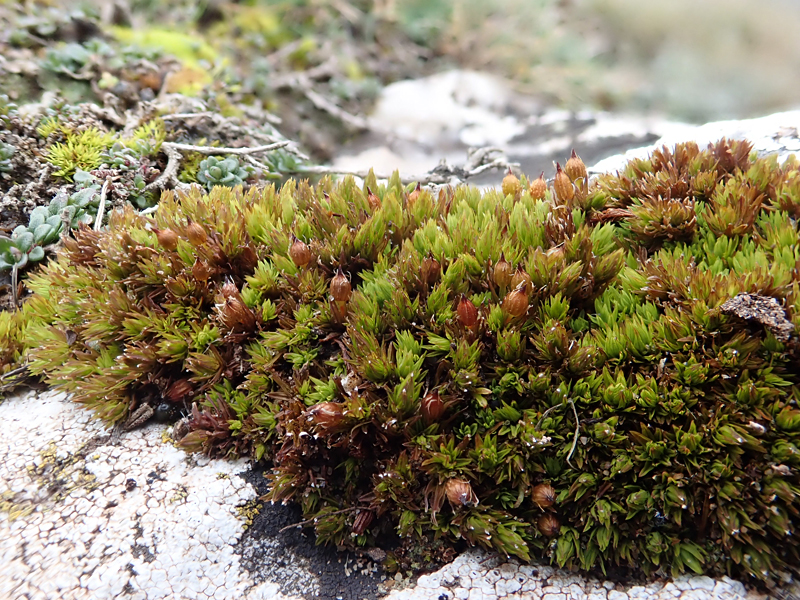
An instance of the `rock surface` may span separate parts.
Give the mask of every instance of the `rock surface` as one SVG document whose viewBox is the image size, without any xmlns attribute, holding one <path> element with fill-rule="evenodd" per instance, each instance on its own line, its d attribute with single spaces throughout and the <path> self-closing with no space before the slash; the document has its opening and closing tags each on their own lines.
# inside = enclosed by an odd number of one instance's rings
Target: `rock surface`
<svg viewBox="0 0 800 600">
<path fill-rule="evenodd" d="M 463 164 L 468 148 L 492 146 L 501 148 L 511 161 L 519 163 L 522 172 L 535 177 L 542 171 L 551 172 L 553 161 L 565 161 L 574 147 L 587 164 L 654 141 L 667 134 L 692 129 L 692 126 L 673 122 L 658 116 L 627 115 L 590 111 L 576 113 L 544 107 L 536 99 L 516 93 L 508 81 L 484 73 L 456 70 L 419 79 L 397 82 L 383 89 L 370 121 L 381 125 L 381 130 L 366 135 L 346 147 L 333 164 L 336 168 L 355 171 L 372 168 L 377 172 L 386 173 L 398 169 L 402 175 L 414 175 L 428 172 L 443 158 L 453 164 Z M 471 183 L 497 185 L 504 174 L 491 173 Z"/>
<path fill-rule="evenodd" d="M 665 145 L 671 147 L 677 143 L 691 140 L 697 142 L 701 148 L 724 137 L 731 139 L 750 140 L 759 155 L 776 154 L 781 163 L 790 155 L 800 153 L 800 109 L 752 119 L 714 122 L 699 126 L 676 126 L 651 145 L 633 149 L 621 154 L 600 161 L 589 170 L 595 173 L 611 172 L 621 168 L 632 158 L 644 158 L 655 149 Z"/>
<path fill-rule="evenodd" d="M 535 99 L 515 93 L 509 82 L 487 74 L 456 70 L 420 79 L 395 83 L 383 89 L 371 121 L 382 124 L 383 130 L 366 135 L 346 148 L 333 165 L 338 168 L 355 171 L 374 168 L 376 172 L 387 173 L 399 168 L 401 175 L 421 174 L 430 170 L 443 158 L 453 164 L 463 163 L 469 147 L 495 146 L 504 151 L 510 161 L 519 163 L 521 171 L 535 178 L 542 170 L 551 177 L 554 161 L 565 161 L 574 147 L 593 173 L 612 171 L 622 167 L 630 158 L 646 156 L 657 147 L 693 140 L 704 146 L 723 137 L 751 140 L 760 154 L 777 153 L 782 161 L 791 153 L 800 151 L 800 110 L 778 113 L 761 118 L 694 125 L 672 121 L 656 115 L 630 115 L 591 111 L 572 112 L 542 107 Z M 498 185 L 504 174 L 494 172 L 469 182 L 483 186 Z"/>
</svg>

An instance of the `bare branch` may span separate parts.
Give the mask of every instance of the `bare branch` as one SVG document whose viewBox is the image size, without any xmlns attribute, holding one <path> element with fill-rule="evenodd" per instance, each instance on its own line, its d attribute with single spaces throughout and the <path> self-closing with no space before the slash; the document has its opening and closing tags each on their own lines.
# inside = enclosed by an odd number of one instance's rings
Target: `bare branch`
<svg viewBox="0 0 800 600">
<path fill-rule="evenodd" d="M 286 141 L 280 141 L 271 144 L 253 147 L 244 147 L 238 148 L 224 147 L 201 146 L 186 144 L 182 144 L 171 142 L 164 142 L 161 147 L 165 150 L 171 148 L 175 150 L 190 152 L 196 152 L 201 154 L 210 155 L 230 154 L 237 155 L 245 155 L 273 151 L 287 146 L 292 142 Z"/>
<path fill-rule="evenodd" d="M 269 166 L 259 161 L 251 156 L 248 155 L 244 157 L 247 162 L 260 169 L 267 172 L 272 172 Z"/>
<path fill-rule="evenodd" d="M 106 179 L 103 184 L 101 191 L 100 199 L 97 214 L 94 225 L 94 230 L 99 231 L 102 225 L 103 216 L 105 211 L 105 207 L 107 194 L 110 180 Z"/>
<path fill-rule="evenodd" d="M 381 130 L 381 128 L 377 127 L 371 120 L 356 116 L 344 110 L 320 94 L 316 92 L 309 86 L 300 86 L 300 89 L 309 100 L 313 103 L 315 107 L 330 114 L 345 123 L 359 130 Z"/>
<path fill-rule="evenodd" d="M 573 454 L 576 448 L 578 442 L 580 423 L 576 408 L 573 400 L 567 400 L 572 407 L 576 423 L 573 442 L 572 446 L 566 460 L 568 464 L 572 467 L 571 462 L 570 462 Z"/>
<path fill-rule="evenodd" d="M 162 150 L 167 154 L 168 162 L 163 172 L 159 177 L 144 188 L 144 192 L 156 190 L 163 190 L 171 184 L 177 187 L 180 183 L 177 178 L 177 173 L 182 157 L 179 151 L 166 142 L 162 144 Z"/>
</svg>

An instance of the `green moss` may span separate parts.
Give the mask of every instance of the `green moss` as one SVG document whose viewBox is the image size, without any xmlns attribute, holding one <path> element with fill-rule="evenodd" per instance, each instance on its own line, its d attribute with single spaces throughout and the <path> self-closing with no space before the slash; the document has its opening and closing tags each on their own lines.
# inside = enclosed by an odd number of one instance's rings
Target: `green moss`
<svg viewBox="0 0 800 600">
<path fill-rule="evenodd" d="M 164 121 L 159 118 L 155 118 L 135 129 L 129 137 L 122 140 L 123 145 L 139 152 L 143 150 L 142 154 L 148 156 L 154 156 L 159 152 L 161 145 L 166 139 L 166 131 Z"/>
<path fill-rule="evenodd" d="M 90 171 L 99 167 L 102 162 L 102 153 L 113 144 L 114 134 L 101 131 L 94 126 L 79 132 L 66 131 L 66 142 L 58 142 L 50 146 L 47 153 L 47 160 L 58 169 L 53 176 L 62 177 L 70 181 L 76 170 Z M 49 126 L 45 125 L 44 130 L 50 130 Z"/>
<path fill-rule="evenodd" d="M 197 68 L 201 66 L 201 61 L 206 61 L 213 64 L 218 58 L 217 52 L 208 44 L 196 35 L 174 31 L 155 28 L 135 29 L 116 26 L 109 29 L 119 42 L 144 48 L 158 50 L 174 56 L 181 61 L 184 65 Z"/>
<path fill-rule="evenodd" d="M 216 39 L 239 38 L 246 40 L 263 40 L 269 47 L 277 48 L 290 41 L 294 38 L 294 34 L 281 20 L 281 16 L 269 8 L 262 6 L 230 5 L 231 14 L 227 22 L 221 22 L 213 26 L 210 31 L 210 35 Z"/>
<path fill-rule="evenodd" d="M 569 202 L 563 189 L 542 199 L 470 188 L 414 193 L 395 177 L 387 185 L 323 182 L 317 187 L 289 182 L 278 191 L 219 187 L 163 197 L 158 212 L 148 219 L 130 211 L 114 213 L 107 232 L 79 231 L 54 261 L 29 280 L 36 323 L 28 326 L 32 369 L 110 423 L 125 421 L 133 405 L 163 397 L 192 410 L 191 431 L 180 443 L 215 456 L 250 456 L 271 460 L 269 500 L 296 500 L 321 541 L 353 548 L 399 535 L 404 546 L 389 558 L 400 566 L 404 550 L 465 542 L 526 559 L 539 557 L 569 568 L 722 573 L 774 582 L 800 565 L 797 537 L 800 452 L 800 381 L 796 329 L 800 319 L 798 163 L 751 157 L 749 144 L 723 141 L 702 151 L 693 143 L 665 149 L 591 185 L 576 179 Z M 542 485 L 553 489 L 540 502 Z"/>
<path fill-rule="evenodd" d="M 61 124 L 59 118 L 56 116 L 44 118 L 37 127 L 36 131 L 39 136 L 46 139 L 47 138 L 54 133 L 61 130 Z"/>
<path fill-rule="evenodd" d="M 30 315 L 29 305 L 24 304 L 22 310 L 0 312 L 0 374 L 4 374 L 20 367 L 27 349 L 26 340 L 26 330 Z"/>
</svg>

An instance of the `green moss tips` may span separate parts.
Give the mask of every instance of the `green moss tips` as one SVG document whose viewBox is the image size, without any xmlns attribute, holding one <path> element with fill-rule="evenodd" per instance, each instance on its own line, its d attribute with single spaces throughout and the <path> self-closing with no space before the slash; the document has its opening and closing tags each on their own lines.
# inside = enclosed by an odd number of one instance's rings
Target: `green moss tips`
<svg viewBox="0 0 800 600">
<path fill-rule="evenodd" d="M 102 162 L 102 152 L 113 144 L 113 134 L 105 133 L 94 127 L 91 127 L 80 132 L 66 132 L 66 141 L 53 143 L 48 150 L 47 159 L 58 170 L 54 172 L 55 176 L 71 180 L 76 170 L 90 171 L 98 167 Z"/>
<path fill-rule="evenodd" d="M 796 163 L 754 158 L 747 143 L 722 141 L 703 150 L 691 143 L 663 149 L 591 184 L 564 171 L 559 192 L 480 193 L 472 188 L 408 191 L 394 178 L 388 185 L 359 188 L 352 180 L 247 191 L 223 187 L 166 195 L 153 217 L 116 211 L 106 233 L 80 229 L 56 260 L 30 279 L 36 323 L 29 326 L 31 368 L 109 422 L 124 423 L 144 407 L 192 410 L 184 447 L 218 456 L 250 456 L 271 462 L 269 499 L 298 502 L 320 541 L 353 548 L 397 536 L 403 545 L 389 559 L 399 565 L 406 550 L 466 542 L 525 559 L 539 557 L 568 568 L 727 574 L 774 582 L 800 565 L 796 536 L 800 434 L 797 326 L 800 321 Z M 505 299 L 517 289 L 527 297 L 521 310 Z M 542 506 L 539 486 L 552 488 L 554 501 Z M 333 282 L 343 276 L 350 285 L 346 295 Z M 159 232 L 174 232 L 167 247 L 159 242 Z"/>
</svg>

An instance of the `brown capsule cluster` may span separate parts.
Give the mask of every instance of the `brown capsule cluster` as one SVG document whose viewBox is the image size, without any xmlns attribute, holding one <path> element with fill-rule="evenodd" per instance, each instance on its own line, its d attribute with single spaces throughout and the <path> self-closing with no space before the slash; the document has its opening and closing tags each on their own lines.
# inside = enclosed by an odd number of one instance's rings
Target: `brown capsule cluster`
<svg viewBox="0 0 800 600">
<path fill-rule="evenodd" d="M 554 180 L 553 186 L 558 202 L 562 205 L 570 205 L 574 200 L 578 202 L 585 197 L 588 189 L 588 173 L 585 164 L 584 164 L 573 148 L 571 156 L 562 169 L 559 163 L 556 163 L 556 174 Z"/>
<path fill-rule="evenodd" d="M 557 497 L 556 490 L 549 484 L 543 483 L 535 486 L 532 491 L 531 497 L 534 503 L 543 510 L 548 510 L 552 508 L 556 501 Z M 553 537 L 559 534 L 560 530 L 560 521 L 556 515 L 551 512 L 547 512 L 540 516 L 537 522 L 537 526 L 540 532 L 547 537 Z"/>
<path fill-rule="evenodd" d="M 185 231 L 186 237 L 193 246 L 200 246 L 207 241 L 208 236 L 203 226 L 196 222 L 189 219 Z M 154 229 L 159 243 L 163 248 L 169 251 L 173 251 L 177 249 L 178 241 L 180 237 L 176 231 L 170 228 L 164 229 Z"/>
<path fill-rule="evenodd" d="M 470 507 L 478 505 L 478 499 L 473 490 L 469 481 L 461 478 L 450 478 L 445 485 L 445 492 L 448 500 L 453 508 Z"/>
</svg>

